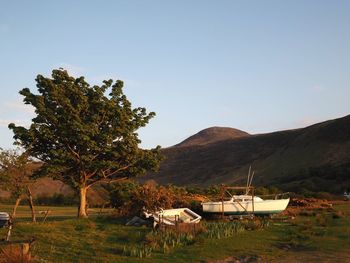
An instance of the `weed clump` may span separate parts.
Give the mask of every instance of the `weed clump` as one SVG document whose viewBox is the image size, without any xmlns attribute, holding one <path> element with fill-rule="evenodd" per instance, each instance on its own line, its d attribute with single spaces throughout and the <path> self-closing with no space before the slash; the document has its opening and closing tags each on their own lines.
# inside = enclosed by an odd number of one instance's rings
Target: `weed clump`
<svg viewBox="0 0 350 263">
<path fill-rule="evenodd" d="M 204 228 L 199 226 L 195 228 L 184 227 L 186 228 L 163 228 L 151 231 L 146 235 L 144 240 L 142 241 L 142 245 L 130 247 L 123 247 L 123 255 L 141 258 L 149 257 L 153 253 L 151 252 L 157 251 L 164 254 L 169 253 L 175 248 L 190 245 L 196 242 L 196 237 L 200 235 Z"/>
<path fill-rule="evenodd" d="M 191 245 L 204 239 L 219 239 L 232 237 L 238 233 L 249 230 L 257 230 L 262 229 L 268 226 L 269 222 L 267 219 L 257 219 L 255 220 L 224 222 L 202 222 L 198 224 L 179 224 L 175 226 L 165 226 L 163 225 L 159 228 L 148 233 L 145 237 L 140 246 L 124 247 L 123 251 L 123 255 L 142 258 L 147 257 L 155 251 L 166 254 L 178 247 Z"/>
<path fill-rule="evenodd" d="M 178 232 L 174 230 L 168 229 L 164 230 L 154 231 L 146 235 L 146 242 L 147 244 L 155 249 L 160 249 L 163 253 L 167 253 L 172 249 L 176 247 L 183 246 L 192 245 L 195 241 L 195 234 L 190 233 L 186 232 Z"/>
<path fill-rule="evenodd" d="M 151 256 L 153 249 L 154 248 L 144 245 L 140 245 L 142 246 L 134 246 L 129 248 L 125 246 L 123 248 L 123 255 L 126 256 L 136 257 L 141 258 L 145 258 Z"/>
<path fill-rule="evenodd" d="M 205 237 L 218 239 L 231 237 L 237 233 L 242 232 L 245 230 L 245 226 L 240 222 L 236 221 L 232 222 L 225 222 L 207 223 L 206 225 L 207 231 L 204 233 Z"/>
</svg>

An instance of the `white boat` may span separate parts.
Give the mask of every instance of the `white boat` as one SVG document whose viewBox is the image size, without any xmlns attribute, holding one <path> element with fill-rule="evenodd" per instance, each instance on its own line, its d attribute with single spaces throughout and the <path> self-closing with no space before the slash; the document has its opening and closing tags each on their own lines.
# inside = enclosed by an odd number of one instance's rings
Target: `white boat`
<svg viewBox="0 0 350 263">
<path fill-rule="evenodd" d="M 163 223 L 167 225 L 175 225 L 178 223 L 199 223 L 202 217 L 191 210 L 187 208 L 178 208 L 176 209 L 166 209 L 164 210 L 162 209 L 156 212 L 144 212 L 144 214 L 146 218 L 153 217 L 156 224 Z"/>
<path fill-rule="evenodd" d="M 226 201 L 210 202 L 206 202 L 202 203 L 203 212 L 208 213 L 220 213 L 224 212 L 224 214 L 229 215 L 237 215 L 252 214 L 263 215 L 276 214 L 281 212 L 285 210 L 289 202 L 290 198 L 284 199 L 277 199 L 263 200 L 262 198 L 255 196 L 252 199 L 252 195 L 234 195 L 230 200 Z"/>
</svg>

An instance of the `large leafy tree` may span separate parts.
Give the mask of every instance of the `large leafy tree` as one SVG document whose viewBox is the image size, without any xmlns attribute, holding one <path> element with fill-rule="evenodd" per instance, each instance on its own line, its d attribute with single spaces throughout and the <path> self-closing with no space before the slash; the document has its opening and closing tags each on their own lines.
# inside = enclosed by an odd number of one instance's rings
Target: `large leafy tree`
<svg viewBox="0 0 350 263">
<path fill-rule="evenodd" d="M 37 76 L 36 81 L 39 94 L 34 94 L 27 88 L 21 89 L 20 94 L 24 96 L 24 103 L 32 105 L 35 109 L 36 116 L 33 120 L 29 128 L 9 124 L 9 128 L 13 130 L 15 142 L 28 150 L 33 157 L 43 161 L 41 168 L 35 172 L 35 176 L 50 176 L 71 185 L 80 194 L 79 217 L 86 217 L 86 198 L 87 190 L 93 185 L 100 182 L 109 182 L 144 174 L 147 170 L 155 170 L 158 166 L 161 157 L 159 147 L 149 150 L 139 148 L 140 141 L 136 132 L 141 127 L 145 126 L 156 113 L 147 113 L 145 108 L 133 108 L 130 102 L 123 93 L 123 82 L 119 80 L 115 81 L 111 80 L 104 81 L 101 86 L 90 86 L 83 77 L 75 78 L 69 75 L 65 69 L 52 70 L 52 77 L 48 78 L 41 75 Z"/>
</svg>

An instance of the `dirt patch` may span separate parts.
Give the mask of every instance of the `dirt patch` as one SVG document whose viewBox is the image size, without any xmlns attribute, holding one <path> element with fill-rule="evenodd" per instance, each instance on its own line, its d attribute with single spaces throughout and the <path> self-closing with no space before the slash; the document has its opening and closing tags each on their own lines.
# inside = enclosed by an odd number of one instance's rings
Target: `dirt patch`
<svg viewBox="0 0 350 263">
<path fill-rule="evenodd" d="M 266 263 L 271 261 L 266 257 L 262 256 L 250 255 L 246 255 L 248 256 L 241 256 L 237 257 L 233 256 L 220 260 L 208 261 L 203 261 L 203 263 Z"/>
<path fill-rule="evenodd" d="M 296 252 L 287 252 L 284 256 L 272 259 L 266 256 L 255 256 L 257 255 L 249 256 L 243 256 L 237 257 L 233 256 L 225 258 L 225 259 L 209 261 L 202 261 L 202 263 L 287 263 L 285 262 L 292 263 L 306 263 L 304 262 L 313 263 L 333 263 L 335 262 L 350 263 L 350 254 L 346 252 L 342 252 L 334 254 L 334 253 L 328 254 L 330 253 L 321 253 L 318 251 L 300 251 Z"/>
<path fill-rule="evenodd" d="M 328 253 L 321 253 L 318 251 L 311 251 L 313 252 L 308 251 L 306 252 L 300 252 L 287 254 L 287 255 L 270 261 L 268 262 L 275 263 L 286 263 L 284 262 L 293 263 L 305 263 L 303 262 L 312 263 L 333 263 L 335 262 L 350 263 L 350 254 L 346 252 Z"/>
</svg>

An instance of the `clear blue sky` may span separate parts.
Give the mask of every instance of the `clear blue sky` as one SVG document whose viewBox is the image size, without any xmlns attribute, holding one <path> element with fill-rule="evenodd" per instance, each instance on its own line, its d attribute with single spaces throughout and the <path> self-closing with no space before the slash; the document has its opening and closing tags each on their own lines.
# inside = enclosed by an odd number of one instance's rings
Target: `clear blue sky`
<svg viewBox="0 0 350 263">
<path fill-rule="evenodd" d="M 12 135 L 6 125 L 11 122 L 28 125 L 33 115 L 32 109 L 23 105 L 17 91 L 25 87 L 35 90 L 34 80 L 37 74 L 49 75 L 53 68 L 64 67 L 74 75 L 85 75 L 90 83 L 99 83 L 102 79 L 117 78 L 125 81 L 125 91 L 134 106 L 143 106 L 158 114 L 147 127 L 139 131 L 143 147 L 149 148 L 159 144 L 164 147 L 173 145 L 202 129 L 212 126 L 234 127 L 252 133 L 260 133 L 306 126 L 313 123 L 350 114 L 350 1 L 297 1 L 206 1 L 202 0 L 166 1 L 0 1 L 0 147 L 9 148 L 13 144 Z"/>
</svg>

